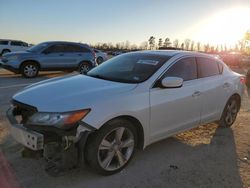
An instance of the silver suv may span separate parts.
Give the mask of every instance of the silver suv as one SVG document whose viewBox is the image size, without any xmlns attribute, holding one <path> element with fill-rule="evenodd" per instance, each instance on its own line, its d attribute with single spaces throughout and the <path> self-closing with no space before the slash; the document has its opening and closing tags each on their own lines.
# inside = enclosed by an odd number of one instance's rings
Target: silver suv
<svg viewBox="0 0 250 188">
<path fill-rule="evenodd" d="M 77 70 L 81 73 L 86 73 L 92 68 L 96 66 L 95 58 L 95 54 L 93 50 L 86 44 L 77 43 L 69 42 L 63 42 L 44 42 L 34 46 L 24 51 L 8 53 L 4 54 L 2 58 L 2 67 L 15 73 L 21 73 L 25 77 L 29 78 L 36 77 L 39 71 L 43 71 L 44 70 L 48 71 L 67 70 L 65 71 Z"/>
<path fill-rule="evenodd" d="M 6 53 L 17 51 L 25 50 L 30 47 L 29 46 L 28 43 L 18 40 L 1 39 L 0 40 L 0 54 L 2 55 Z"/>
</svg>

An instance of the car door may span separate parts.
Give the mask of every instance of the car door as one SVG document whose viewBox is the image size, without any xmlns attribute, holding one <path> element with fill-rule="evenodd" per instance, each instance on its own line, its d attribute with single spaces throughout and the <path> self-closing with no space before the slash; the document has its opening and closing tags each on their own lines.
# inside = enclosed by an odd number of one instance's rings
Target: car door
<svg viewBox="0 0 250 188">
<path fill-rule="evenodd" d="M 231 87 L 229 81 L 228 83 L 222 73 L 223 71 L 223 66 L 217 60 L 213 58 L 203 57 L 197 57 L 198 75 L 199 79 L 203 84 L 201 90 L 203 94 L 204 99 L 202 103 L 201 118 L 201 123 L 205 123 L 213 121 L 219 119 L 227 99 L 228 99 L 227 90 Z"/>
<path fill-rule="evenodd" d="M 72 60 L 72 59 L 67 51 L 67 45 L 63 44 L 55 44 L 51 45 L 42 52 L 39 58 L 40 63 L 43 69 L 53 69 L 57 70 L 64 69 L 68 67 Z"/>
<path fill-rule="evenodd" d="M 196 61 L 194 57 L 186 57 L 179 60 L 172 65 L 163 75 L 160 79 L 167 77 L 178 77 L 183 78 L 184 82 L 182 87 L 178 88 L 162 88 L 155 86 L 150 90 L 150 96 L 151 116 L 150 125 L 151 141 L 153 142 L 161 139 L 179 131 L 185 129 L 198 125 L 200 121 L 201 99 L 202 92 L 200 92 L 202 84 L 197 78 L 197 68 Z"/>
</svg>

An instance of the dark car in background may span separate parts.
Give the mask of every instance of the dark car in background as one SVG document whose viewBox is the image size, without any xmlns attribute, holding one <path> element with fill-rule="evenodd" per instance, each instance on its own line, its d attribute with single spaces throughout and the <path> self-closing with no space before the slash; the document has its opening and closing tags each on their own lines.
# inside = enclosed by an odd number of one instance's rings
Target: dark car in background
<svg viewBox="0 0 250 188">
<path fill-rule="evenodd" d="M 67 70 L 65 71 L 77 70 L 83 74 L 87 72 L 91 69 L 96 66 L 95 53 L 93 49 L 86 44 L 70 42 L 56 41 L 51 42 L 44 42 L 34 46 L 24 51 L 15 52 L 9 53 L 4 54 L 2 58 L 2 67 L 15 73 L 21 73 L 25 77 L 29 78 L 36 77 L 40 71 L 54 71 Z"/>
</svg>

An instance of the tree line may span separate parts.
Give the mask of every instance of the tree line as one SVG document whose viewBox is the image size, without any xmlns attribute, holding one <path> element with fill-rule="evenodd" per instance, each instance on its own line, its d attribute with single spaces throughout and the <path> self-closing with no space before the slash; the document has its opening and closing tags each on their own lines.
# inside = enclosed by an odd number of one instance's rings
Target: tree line
<svg viewBox="0 0 250 188">
<path fill-rule="evenodd" d="M 210 53 L 217 53 L 233 51 L 245 53 L 250 55 L 250 31 L 247 31 L 244 35 L 244 37 L 237 42 L 234 46 L 228 46 L 225 44 L 212 45 L 208 43 L 206 44 L 202 44 L 201 42 L 192 40 L 187 38 L 188 39 L 182 40 L 176 39 L 172 40 L 168 37 L 164 38 L 166 39 L 160 38 L 157 40 L 154 36 L 150 36 L 148 40 L 143 42 L 139 45 L 135 44 L 131 44 L 129 41 L 116 43 L 117 44 L 109 43 L 98 43 L 94 45 L 91 45 L 92 47 L 107 51 L 110 50 L 110 51 L 117 50 L 129 51 L 134 50 L 145 50 L 166 49 L 175 49 L 191 51 L 200 51 Z"/>
</svg>

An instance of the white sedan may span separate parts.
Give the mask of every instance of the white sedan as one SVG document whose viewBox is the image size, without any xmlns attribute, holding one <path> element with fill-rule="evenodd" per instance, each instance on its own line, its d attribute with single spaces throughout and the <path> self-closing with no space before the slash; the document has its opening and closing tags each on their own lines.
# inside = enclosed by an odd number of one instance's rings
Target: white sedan
<svg viewBox="0 0 250 188">
<path fill-rule="evenodd" d="M 33 150 L 44 150 L 44 157 L 48 159 L 54 168 L 65 169 L 57 167 L 66 163 L 58 164 L 58 156 L 70 155 L 75 156 L 72 151 L 78 151 L 78 160 L 72 160 L 77 163 L 85 162 L 98 172 L 107 175 L 115 173 L 121 170 L 129 163 L 136 149 L 143 149 L 154 142 L 161 140 L 178 133 L 206 123 L 216 122 L 223 127 L 230 127 L 234 122 L 240 108 L 244 84 L 244 77 L 230 70 L 221 60 L 204 54 L 180 51 L 143 51 L 129 53 L 112 58 L 105 63 L 93 69 L 86 75 L 73 75 L 44 81 L 27 87 L 13 96 L 13 106 L 7 113 L 12 126 L 12 135 L 20 143 Z M 18 122 L 14 115 L 22 115 L 22 120 Z"/>
</svg>

